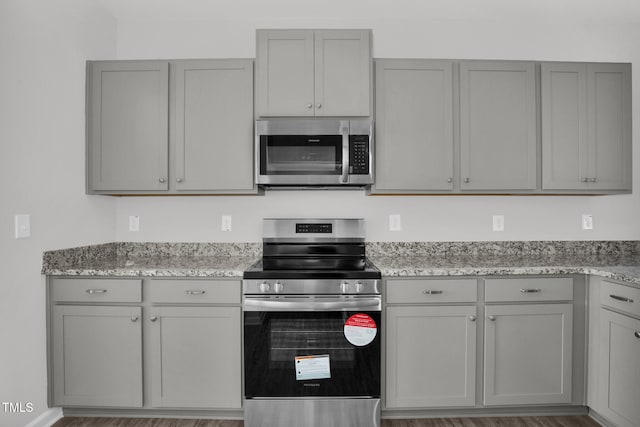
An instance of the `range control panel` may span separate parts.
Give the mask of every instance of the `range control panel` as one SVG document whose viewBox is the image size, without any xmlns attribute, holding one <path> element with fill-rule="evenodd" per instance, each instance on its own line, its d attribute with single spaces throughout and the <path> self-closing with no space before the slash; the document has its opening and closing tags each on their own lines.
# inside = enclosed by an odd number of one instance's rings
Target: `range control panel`
<svg viewBox="0 0 640 427">
<path fill-rule="evenodd" d="M 333 232 L 332 223 L 296 223 L 296 233 L 300 233 L 304 234 L 309 233 L 321 233 L 330 234 Z"/>
</svg>

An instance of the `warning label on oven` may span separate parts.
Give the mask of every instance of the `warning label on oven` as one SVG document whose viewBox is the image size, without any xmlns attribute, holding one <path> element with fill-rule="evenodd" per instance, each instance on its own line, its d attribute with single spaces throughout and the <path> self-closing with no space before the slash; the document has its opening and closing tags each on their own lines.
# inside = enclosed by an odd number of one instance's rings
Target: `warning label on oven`
<svg viewBox="0 0 640 427">
<path fill-rule="evenodd" d="M 359 313 L 348 318 L 344 326 L 344 334 L 347 340 L 352 344 L 356 346 L 365 346 L 372 342 L 376 336 L 377 332 L 377 326 L 374 320 L 368 315 L 363 313 Z"/>
<path fill-rule="evenodd" d="M 331 378 L 330 369 L 330 362 L 329 355 L 315 355 L 311 356 L 299 356 L 295 357 L 296 375 L 296 380 L 326 379 Z"/>
</svg>

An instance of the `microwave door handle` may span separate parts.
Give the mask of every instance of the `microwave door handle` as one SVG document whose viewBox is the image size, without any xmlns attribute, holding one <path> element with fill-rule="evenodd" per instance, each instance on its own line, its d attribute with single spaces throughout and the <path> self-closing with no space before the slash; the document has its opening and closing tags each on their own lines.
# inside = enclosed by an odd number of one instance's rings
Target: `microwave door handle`
<svg viewBox="0 0 640 427">
<path fill-rule="evenodd" d="M 339 183 L 348 183 L 349 153 L 349 128 L 346 126 L 341 126 L 342 144 L 342 173 L 339 179 Z"/>
</svg>

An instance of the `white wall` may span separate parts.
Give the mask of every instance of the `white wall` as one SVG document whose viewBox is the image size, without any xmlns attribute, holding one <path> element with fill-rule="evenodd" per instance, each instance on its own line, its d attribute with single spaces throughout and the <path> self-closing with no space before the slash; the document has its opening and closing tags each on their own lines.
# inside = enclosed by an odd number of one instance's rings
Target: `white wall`
<svg viewBox="0 0 640 427">
<path fill-rule="evenodd" d="M 149 58 L 255 57 L 255 28 L 373 28 L 374 57 L 402 57 L 633 62 L 633 103 L 640 106 L 640 26 L 624 19 L 638 20 L 639 14 L 624 17 L 611 15 L 609 6 L 598 7 L 594 2 L 573 2 L 575 9 L 566 9 L 552 2 L 519 2 L 519 7 L 504 8 L 500 1 L 424 2 L 371 2 L 372 7 L 359 9 L 348 5 L 363 3 L 328 0 L 319 7 L 309 9 L 309 5 L 283 0 L 268 2 L 252 0 L 207 7 L 194 0 L 179 10 L 172 10 L 175 19 L 171 19 L 167 0 L 158 9 L 158 19 L 134 14 L 118 23 L 118 57 L 122 59 Z M 539 240 L 640 239 L 640 222 L 636 218 L 640 210 L 640 197 L 637 189 L 633 195 L 597 197 L 582 196 L 484 197 L 435 196 L 429 197 L 367 197 L 361 192 L 270 192 L 264 197 L 148 198 L 122 198 L 117 201 L 117 239 L 148 241 L 260 241 L 261 219 L 266 216 L 356 216 L 367 218 L 369 240 L 394 241 L 426 240 L 451 241 L 482 240 Z M 640 154 L 638 131 L 634 134 L 634 189 L 640 188 Z M 388 214 L 401 214 L 403 225 L 402 232 L 388 232 Z M 221 214 L 233 215 L 234 230 L 226 233 L 219 232 Z M 505 214 L 505 232 L 491 232 L 493 214 Z M 594 230 L 584 232 L 580 227 L 580 215 L 588 212 L 594 217 Z M 127 230 L 128 215 L 140 215 L 141 231 L 133 234 Z M 636 107 L 632 126 L 637 130 L 640 123 Z M 350 20 L 336 16 L 354 16 Z"/>
<path fill-rule="evenodd" d="M 0 228 L 0 263 L 2 267 L 0 285 L 0 426 L 14 427 L 23 426 L 47 410 L 46 397 L 45 281 L 40 274 L 42 254 L 45 250 L 114 240 L 115 231 L 115 199 L 84 196 L 84 79 L 86 58 L 115 57 L 115 21 L 103 11 L 82 0 L 1 0 L 0 5 Z M 14 239 L 14 214 L 31 214 L 32 238 L 20 240 Z M 1 402 L 21 403 L 26 411 L 26 403 L 32 403 L 33 412 L 10 413 Z"/>
</svg>

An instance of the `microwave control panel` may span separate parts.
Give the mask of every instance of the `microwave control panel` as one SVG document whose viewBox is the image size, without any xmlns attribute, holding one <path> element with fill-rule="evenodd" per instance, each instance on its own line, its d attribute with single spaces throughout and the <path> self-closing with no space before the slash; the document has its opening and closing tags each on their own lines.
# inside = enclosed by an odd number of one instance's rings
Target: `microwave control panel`
<svg viewBox="0 0 640 427">
<path fill-rule="evenodd" d="M 369 135 L 349 135 L 349 174 L 366 175 L 370 173 L 369 156 Z"/>
</svg>

